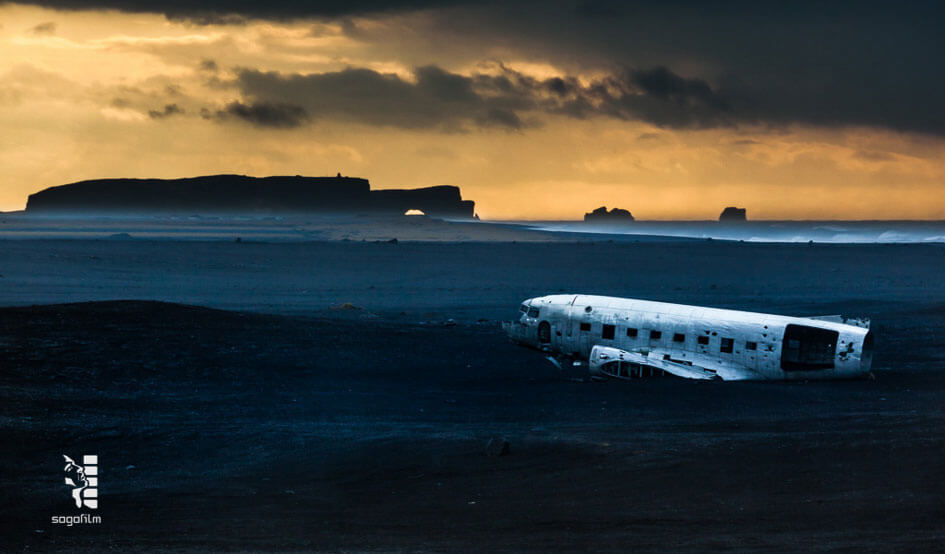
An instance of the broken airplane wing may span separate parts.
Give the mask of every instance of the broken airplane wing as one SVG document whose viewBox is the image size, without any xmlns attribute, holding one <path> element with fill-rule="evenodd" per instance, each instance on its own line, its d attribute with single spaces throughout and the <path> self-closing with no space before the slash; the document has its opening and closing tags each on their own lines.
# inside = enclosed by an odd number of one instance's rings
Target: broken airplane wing
<svg viewBox="0 0 945 554">
<path fill-rule="evenodd" d="M 597 345 L 592 348 L 588 363 L 591 375 L 628 379 L 643 377 L 649 368 L 680 377 L 701 380 L 753 380 L 764 379 L 764 377 L 747 369 L 735 366 L 712 369 L 698 365 L 692 362 L 672 359 L 669 354 L 660 355 L 652 351 L 647 354 L 626 351 L 614 348 Z"/>
</svg>

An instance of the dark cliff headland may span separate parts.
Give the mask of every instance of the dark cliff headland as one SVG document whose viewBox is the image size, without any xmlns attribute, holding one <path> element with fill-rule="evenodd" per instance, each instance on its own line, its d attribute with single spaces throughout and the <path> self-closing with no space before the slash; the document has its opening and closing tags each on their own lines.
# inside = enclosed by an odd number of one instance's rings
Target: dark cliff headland
<svg viewBox="0 0 945 554">
<path fill-rule="evenodd" d="M 472 218 L 474 214 L 474 201 L 462 199 L 460 189 L 454 186 L 438 186 L 414 189 L 371 190 L 368 179 L 340 176 L 330 177 L 275 176 L 259 178 L 239 175 L 215 175 L 178 179 L 102 179 L 82 181 L 48 188 L 29 196 L 26 210 L 27 214 L 75 213 L 109 214 L 114 213 L 144 214 L 159 213 L 320 213 L 400 215 L 414 208 L 432 217 Z"/>
</svg>

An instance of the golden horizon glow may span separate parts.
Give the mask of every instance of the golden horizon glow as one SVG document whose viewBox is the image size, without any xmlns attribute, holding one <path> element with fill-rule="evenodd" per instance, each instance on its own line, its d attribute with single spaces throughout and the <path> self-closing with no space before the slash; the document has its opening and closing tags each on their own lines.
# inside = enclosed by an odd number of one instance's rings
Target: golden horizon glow
<svg viewBox="0 0 945 554">
<path fill-rule="evenodd" d="M 113 177 L 170 178 L 226 173 L 254 175 L 348 175 L 369 178 L 373 188 L 418 187 L 445 184 L 458 185 L 484 220 L 576 220 L 598 206 L 626 208 L 641 220 L 714 220 L 725 206 L 746 207 L 752 220 L 945 219 L 945 139 L 872 128 L 749 127 L 702 130 L 673 130 L 601 117 L 582 120 L 543 114 L 539 125 L 514 131 L 489 128 L 447 133 L 440 129 L 400 129 L 324 119 L 291 129 L 258 128 L 239 121 L 208 121 L 199 114 L 243 99 L 237 89 L 226 85 L 238 68 L 306 74 L 362 67 L 412 80 L 414 66 L 433 64 L 461 74 L 484 73 L 496 61 L 541 80 L 566 70 L 552 60 L 528 57 L 502 47 L 483 50 L 477 62 L 408 46 L 372 43 L 345 33 L 340 24 L 313 21 L 290 23 L 250 22 L 244 25 L 198 26 L 153 15 L 87 11 L 65 12 L 8 4 L 0 8 L 0 123 L 6 131 L 0 137 L 0 212 L 23 209 L 28 195 L 44 188 L 87 179 Z M 359 28 L 378 31 L 411 27 L 402 18 L 356 20 Z M 174 103 L 183 113 L 166 117 L 148 115 Z M 602 68 L 588 67 L 580 74 L 568 68 L 578 79 L 593 79 Z M 200 66 L 206 59 L 217 64 L 214 72 Z"/>
</svg>

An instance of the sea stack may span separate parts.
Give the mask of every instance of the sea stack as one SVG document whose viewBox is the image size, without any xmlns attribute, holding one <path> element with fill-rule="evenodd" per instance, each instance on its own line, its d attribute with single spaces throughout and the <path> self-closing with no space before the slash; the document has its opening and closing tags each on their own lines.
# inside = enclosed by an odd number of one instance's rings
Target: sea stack
<svg viewBox="0 0 945 554">
<path fill-rule="evenodd" d="M 719 220 L 720 223 L 741 223 L 747 221 L 747 213 L 745 208 L 730 207 L 726 207 L 720 215 Z"/>
<path fill-rule="evenodd" d="M 609 211 L 603 206 L 584 215 L 584 222 L 603 223 L 621 223 L 634 221 L 634 218 L 628 210 L 618 208 L 614 208 Z"/>
</svg>

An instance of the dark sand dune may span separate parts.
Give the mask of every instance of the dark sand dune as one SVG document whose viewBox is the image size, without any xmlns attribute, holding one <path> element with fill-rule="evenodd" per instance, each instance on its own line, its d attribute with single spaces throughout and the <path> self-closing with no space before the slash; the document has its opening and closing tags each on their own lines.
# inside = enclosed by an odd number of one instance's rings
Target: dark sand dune
<svg viewBox="0 0 945 554">
<path fill-rule="evenodd" d="M 938 550 L 945 542 L 945 371 L 945 301 L 937 247 L 777 247 L 722 244 L 444 245 L 337 245 L 239 245 L 107 244 L 91 241 L 41 242 L 29 249 L 23 240 L 0 254 L 4 301 L 24 302 L 30 289 L 43 300 L 136 296 L 246 307 L 269 314 L 226 311 L 157 302 L 103 302 L 0 309 L 0 369 L 3 500 L 0 517 L 4 550 L 89 550 L 413 550 L 428 551 L 561 550 Z M 509 344 L 498 329 L 497 318 L 513 314 L 520 297 L 563 288 L 792 313 L 863 313 L 874 318 L 877 341 L 875 380 L 811 383 L 713 383 L 664 378 L 626 383 L 581 383 L 574 372 L 559 373 L 538 354 Z M 98 453 L 101 466 L 101 526 L 52 527 L 49 516 L 75 512 L 61 474 L 61 454 Z M 487 440 L 498 435 L 510 441 L 509 456 L 484 456 Z M 330 308 L 348 300 L 364 309 Z"/>
</svg>

